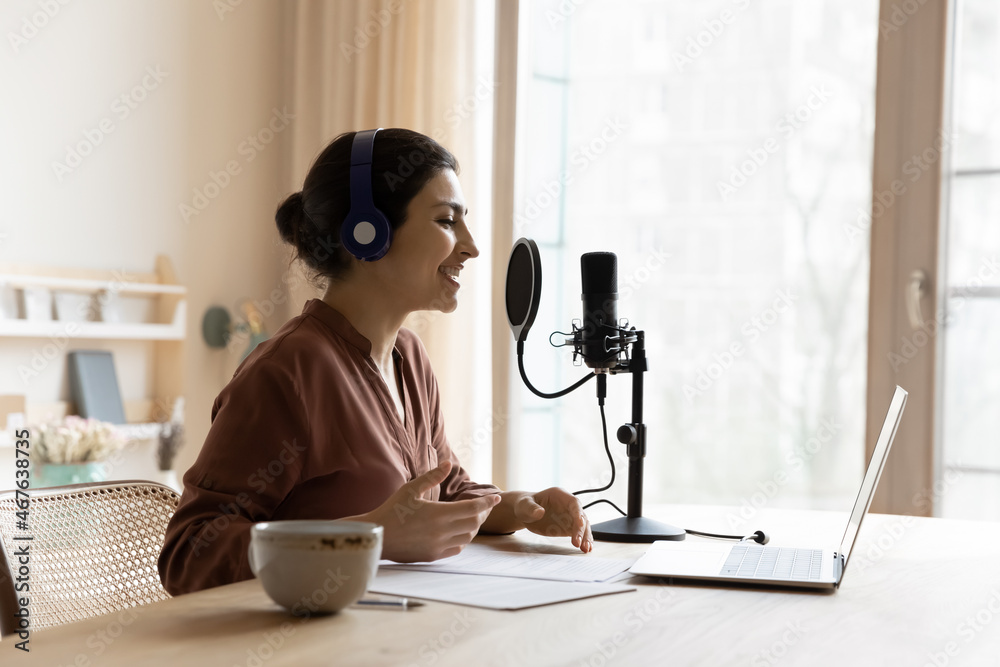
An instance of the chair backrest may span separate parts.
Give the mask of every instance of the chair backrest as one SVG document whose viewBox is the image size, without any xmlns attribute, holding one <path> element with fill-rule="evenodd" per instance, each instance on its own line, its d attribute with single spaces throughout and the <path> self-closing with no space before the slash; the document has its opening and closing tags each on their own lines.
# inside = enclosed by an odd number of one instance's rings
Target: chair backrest
<svg viewBox="0 0 1000 667">
<path fill-rule="evenodd" d="M 29 597 L 30 628 L 37 630 L 116 611 L 170 597 L 159 580 L 157 562 L 164 541 L 165 529 L 181 497 L 169 487 L 150 481 L 130 480 L 126 481 L 80 484 L 29 490 L 28 531 L 19 526 L 15 491 L 0 492 L 0 634 L 9 635 L 17 629 L 17 597 Z M 26 544 L 29 550 L 30 594 L 14 593 L 20 566 L 16 552 Z M 32 540 L 14 540 L 26 536 Z"/>
</svg>

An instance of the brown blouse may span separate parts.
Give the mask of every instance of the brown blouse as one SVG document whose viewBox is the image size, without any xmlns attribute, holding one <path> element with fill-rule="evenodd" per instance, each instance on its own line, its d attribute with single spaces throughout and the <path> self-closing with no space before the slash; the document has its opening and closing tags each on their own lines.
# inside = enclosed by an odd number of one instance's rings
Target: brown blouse
<svg viewBox="0 0 1000 667">
<path fill-rule="evenodd" d="M 437 385 L 424 348 L 415 334 L 404 329 L 399 332 L 393 354 L 401 380 L 406 424 L 401 422 L 389 390 L 370 356 L 371 344 L 341 314 L 319 299 L 307 302 L 301 315 L 290 320 L 269 340 L 259 345 L 242 364 L 214 402 L 211 427 L 196 463 L 186 472 L 180 504 L 168 526 L 158 565 L 160 578 L 168 592 L 175 595 L 252 578 L 247 559 L 251 525 L 258 521 L 290 519 L 336 519 L 363 513 L 378 507 L 403 484 L 436 466 L 444 457 L 454 461 L 450 475 L 432 494 L 432 499 L 448 501 L 497 493 L 496 486 L 473 483 L 452 452 L 445 435 Z"/>
</svg>

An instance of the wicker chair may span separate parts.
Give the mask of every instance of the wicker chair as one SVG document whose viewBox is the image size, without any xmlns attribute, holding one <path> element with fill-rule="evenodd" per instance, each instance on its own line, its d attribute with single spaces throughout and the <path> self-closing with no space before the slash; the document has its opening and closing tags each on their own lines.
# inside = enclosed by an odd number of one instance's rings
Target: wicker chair
<svg viewBox="0 0 1000 667">
<path fill-rule="evenodd" d="M 163 542 L 166 526 L 179 503 L 179 495 L 170 488 L 154 482 L 132 480 L 117 482 L 91 483 L 30 490 L 29 531 L 16 529 L 15 491 L 0 492 L 0 634 L 9 635 L 16 630 L 16 598 L 14 585 L 18 564 L 12 556 L 19 546 L 28 544 L 30 556 L 30 626 L 34 631 L 169 598 L 159 579 L 157 561 Z M 14 536 L 33 535 L 32 541 L 14 541 Z"/>
</svg>

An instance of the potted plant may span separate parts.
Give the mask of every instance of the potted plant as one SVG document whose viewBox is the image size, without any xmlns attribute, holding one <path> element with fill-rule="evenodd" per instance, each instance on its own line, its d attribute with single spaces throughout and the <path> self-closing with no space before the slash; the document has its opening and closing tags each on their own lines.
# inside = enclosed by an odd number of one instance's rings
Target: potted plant
<svg viewBox="0 0 1000 667">
<path fill-rule="evenodd" d="M 37 488 L 80 483 L 105 481 L 109 467 L 107 460 L 125 447 L 126 439 L 112 424 L 93 419 L 87 419 L 77 416 L 67 416 L 61 420 L 40 425 L 36 430 L 37 436 L 32 450 L 33 470 L 32 486 Z"/>
</svg>

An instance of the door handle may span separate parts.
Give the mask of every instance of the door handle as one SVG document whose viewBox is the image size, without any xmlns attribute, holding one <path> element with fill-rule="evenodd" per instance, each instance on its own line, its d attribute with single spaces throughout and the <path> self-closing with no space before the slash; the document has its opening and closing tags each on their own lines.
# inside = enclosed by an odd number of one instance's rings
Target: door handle
<svg viewBox="0 0 1000 667">
<path fill-rule="evenodd" d="M 926 272 L 920 268 L 911 272 L 905 291 L 905 300 L 909 321 L 913 330 L 923 329 L 924 323 L 921 310 L 921 299 L 928 294 L 929 277 Z"/>
</svg>

